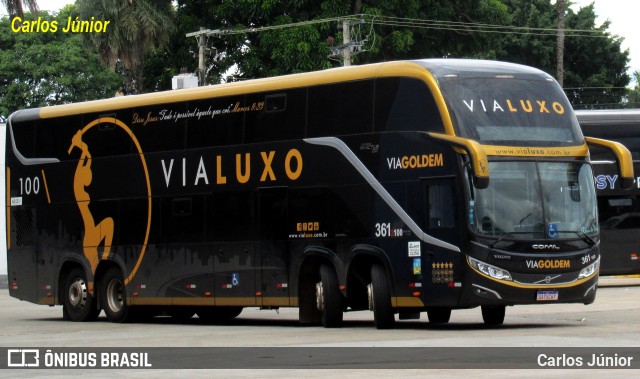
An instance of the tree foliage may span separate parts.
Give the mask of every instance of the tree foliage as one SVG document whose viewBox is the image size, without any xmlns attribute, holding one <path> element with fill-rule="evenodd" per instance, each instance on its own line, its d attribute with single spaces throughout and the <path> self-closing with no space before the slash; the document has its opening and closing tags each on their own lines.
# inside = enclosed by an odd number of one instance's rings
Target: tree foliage
<svg viewBox="0 0 640 379">
<path fill-rule="evenodd" d="M 576 12 L 568 8 L 565 18 L 566 31 L 564 57 L 564 87 L 571 103 L 576 107 L 606 107 L 612 104 L 620 104 L 625 94 L 624 88 L 631 79 L 626 72 L 630 53 L 621 49 L 622 38 L 608 33 L 609 21 L 597 26 L 593 5 L 589 5 Z M 554 5 L 547 0 L 502 0 L 512 15 L 511 24 L 535 29 L 530 32 L 514 33 L 503 38 L 504 55 L 500 55 L 498 59 L 535 66 L 554 76 L 556 72 L 556 57 L 555 12 Z"/>
<path fill-rule="evenodd" d="M 145 54 L 162 47 L 167 43 L 174 28 L 173 17 L 173 10 L 170 0 L 105 0 L 101 1 L 89 0 L 77 0 L 77 6 L 81 19 L 87 20 L 93 18 L 110 21 L 110 27 L 103 33 L 85 33 L 85 37 L 98 52 L 102 60 L 113 69 L 120 63 L 126 78 L 125 93 L 144 93 L 144 76 L 143 71 Z"/>
<path fill-rule="evenodd" d="M 29 9 L 32 13 L 38 14 L 39 8 L 36 0 L 1 0 L 0 2 L 5 8 L 10 16 L 17 16 L 24 17 L 24 11 L 25 7 Z"/>
<path fill-rule="evenodd" d="M 431 27 L 401 27 L 376 22 L 376 17 L 389 16 L 413 20 L 443 20 L 462 23 L 506 23 L 508 19 L 507 9 L 500 0 L 302 0 L 237 0 L 232 2 L 219 0 L 178 0 L 179 33 L 196 32 L 201 25 L 210 29 L 241 30 L 347 16 L 357 14 L 367 14 L 362 23 L 352 28 L 353 36 L 365 41 L 364 52 L 353 57 L 353 64 L 360 64 L 398 59 L 409 59 L 429 57 L 460 57 L 495 58 L 501 48 L 497 40 L 489 35 L 474 33 L 470 28 L 463 26 L 452 29 L 444 29 L 435 25 Z M 244 79 L 323 69 L 341 65 L 341 58 L 327 59 L 331 55 L 332 45 L 339 45 L 343 39 L 341 22 L 336 21 L 303 25 L 293 28 L 246 33 L 239 35 L 224 34 L 219 38 L 213 39 L 210 45 L 218 51 L 217 59 L 209 59 L 209 80 L 216 83 L 231 66 L 237 67 L 237 73 L 232 79 Z M 196 60 L 184 63 L 193 71 Z M 190 40 L 191 50 L 196 50 L 195 40 Z"/>
<path fill-rule="evenodd" d="M 178 8 L 179 33 L 172 42 L 177 42 L 175 51 L 183 53 L 179 65 L 193 72 L 198 61 L 184 51 L 197 51 L 196 41 L 182 37 L 187 33 L 195 31 L 201 26 L 223 30 L 243 30 L 365 13 L 364 22 L 352 28 L 355 37 L 365 41 L 364 51 L 353 57 L 354 65 L 389 60 L 439 57 L 496 59 L 525 64 L 540 68 L 555 77 L 557 63 L 556 38 L 557 12 L 550 0 L 385 0 L 237 0 L 232 2 L 219 0 L 180 0 Z M 343 38 L 341 24 L 335 21 L 329 23 L 309 24 L 291 28 L 239 34 L 223 34 L 208 41 L 218 54 L 210 56 L 208 62 L 209 83 L 216 83 L 232 67 L 237 69 L 231 80 L 270 76 L 322 69 L 341 65 L 341 57 L 329 59 L 332 47 L 340 44 Z M 608 34 L 608 23 L 596 26 L 593 6 L 587 6 L 577 12 L 567 9 L 565 20 L 564 83 L 570 100 L 577 105 L 589 103 L 617 103 L 622 101 L 629 78 L 627 74 L 628 52 L 620 49 L 622 38 Z M 486 26 L 516 26 L 518 30 L 493 28 Z M 607 98 L 603 98 L 603 91 L 594 91 L 594 87 L 605 88 Z M 571 33 L 571 30 L 585 30 L 590 32 Z"/>
<path fill-rule="evenodd" d="M 91 47 L 108 63 L 126 78 L 126 92 L 133 93 L 170 89 L 170 78 L 180 72 L 195 72 L 198 64 L 196 39 L 184 36 L 202 27 L 222 32 L 207 38 L 206 70 L 209 84 L 224 80 L 239 80 L 323 69 L 342 65 L 342 58 L 331 54 L 343 40 L 341 20 L 350 15 L 364 15 L 352 18 L 351 38 L 364 42 L 360 52 L 352 56 L 353 64 L 358 64 L 403 59 L 436 58 L 475 58 L 505 60 L 537 67 L 555 76 L 557 63 L 556 46 L 556 9 L 550 0 L 207 0 L 77 0 L 82 20 L 93 17 L 111 20 L 112 33 L 84 33 Z M 587 6 L 575 12 L 568 8 L 565 17 L 564 84 L 570 99 L 576 107 L 624 103 L 631 96 L 625 88 L 630 78 L 626 72 L 629 59 L 628 51 L 621 51 L 622 38 L 608 33 L 609 24 L 596 25 L 593 6 Z M 266 30 L 261 28 L 293 24 L 299 26 Z M 41 83 L 35 90 L 42 91 Z"/>
<path fill-rule="evenodd" d="M 18 109 L 83 101 L 113 96 L 122 84 L 120 77 L 101 64 L 96 53 L 83 49 L 81 38 L 78 34 L 64 33 L 13 33 L 10 28 L 10 19 L 5 17 L 0 22 L 0 30 L 7 31 L 0 34 L 0 115 L 5 117 Z M 39 14 L 43 19 L 51 21 L 56 19 L 62 26 L 73 7 L 68 7 L 55 17 L 43 11 Z M 32 19 L 28 13 L 25 18 Z"/>
</svg>

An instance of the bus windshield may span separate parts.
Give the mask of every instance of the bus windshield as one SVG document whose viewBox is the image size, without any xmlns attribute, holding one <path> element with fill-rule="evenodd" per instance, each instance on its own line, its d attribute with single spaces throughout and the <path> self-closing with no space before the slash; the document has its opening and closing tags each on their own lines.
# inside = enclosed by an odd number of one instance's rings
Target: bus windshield
<svg viewBox="0 0 640 379">
<path fill-rule="evenodd" d="M 576 121 L 572 117 L 571 107 L 561 89 L 555 82 L 543 80 L 525 80 L 486 78 L 476 79 L 449 78 L 444 80 L 441 86 L 446 99 L 449 99 L 448 106 L 451 110 L 456 134 L 489 145 L 516 146 L 575 146 L 583 143 L 582 136 Z"/>
<path fill-rule="evenodd" d="M 488 189 L 473 189 L 469 220 L 472 230 L 485 236 L 515 239 L 531 239 L 582 238 L 586 235 L 596 236 L 598 231 L 596 203 L 594 198 L 593 177 L 591 165 L 580 162 L 561 162 L 498 161 L 489 163 L 492 176 Z"/>
</svg>

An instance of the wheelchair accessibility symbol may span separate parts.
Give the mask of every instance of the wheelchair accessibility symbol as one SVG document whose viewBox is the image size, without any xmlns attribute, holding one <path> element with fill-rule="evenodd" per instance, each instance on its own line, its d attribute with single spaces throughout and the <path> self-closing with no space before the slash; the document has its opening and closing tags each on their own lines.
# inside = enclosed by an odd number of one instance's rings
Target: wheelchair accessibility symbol
<svg viewBox="0 0 640 379">
<path fill-rule="evenodd" d="M 550 238 L 558 238 L 558 226 L 557 224 L 550 223 L 547 227 L 547 237 Z"/>
<path fill-rule="evenodd" d="M 239 273 L 232 273 L 232 278 L 231 282 L 232 286 L 238 286 L 239 284 Z"/>
</svg>

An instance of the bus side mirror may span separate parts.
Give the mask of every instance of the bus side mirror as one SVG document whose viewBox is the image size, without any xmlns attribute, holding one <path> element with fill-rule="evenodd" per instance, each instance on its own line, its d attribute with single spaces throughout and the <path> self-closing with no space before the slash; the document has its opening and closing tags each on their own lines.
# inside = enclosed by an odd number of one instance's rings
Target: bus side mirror
<svg viewBox="0 0 640 379">
<path fill-rule="evenodd" d="M 584 137 L 588 145 L 593 145 L 606 148 L 612 151 L 615 155 L 620 173 L 621 183 L 621 187 L 626 190 L 633 188 L 635 180 L 634 179 L 633 160 L 630 152 L 623 144 L 613 141 L 590 137 Z"/>
<path fill-rule="evenodd" d="M 431 137 L 445 142 L 453 147 L 459 154 L 467 154 L 471 157 L 471 162 L 473 178 L 473 184 L 476 189 L 484 189 L 488 187 L 489 183 L 489 168 L 487 156 L 484 150 L 480 144 L 473 140 L 461 137 L 437 133 L 426 133 Z"/>
</svg>

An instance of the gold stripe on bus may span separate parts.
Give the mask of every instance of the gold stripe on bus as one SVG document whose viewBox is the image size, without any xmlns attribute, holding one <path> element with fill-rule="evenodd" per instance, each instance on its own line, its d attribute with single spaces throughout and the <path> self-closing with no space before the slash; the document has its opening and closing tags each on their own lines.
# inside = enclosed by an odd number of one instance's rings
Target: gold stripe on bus
<svg viewBox="0 0 640 379">
<path fill-rule="evenodd" d="M 48 203 L 51 204 L 51 200 L 49 191 L 44 170 L 41 170 L 44 186 L 47 199 Z"/>
<path fill-rule="evenodd" d="M 392 297 L 392 303 L 396 307 L 424 307 L 425 305 L 424 303 L 420 298 L 416 297 Z"/>
<path fill-rule="evenodd" d="M 585 157 L 589 155 L 589 151 L 586 143 L 579 146 L 557 147 L 537 147 L 515 146 L 504 146 L 482 145 L 483 149 L 488 156 L 532 157 Z"/>
<path fill-rule="evenodd" d="M 40 305 L 48 305 L 52 306 L 57 304 L 55 304 L 55 299 L 52 297 L 42 297 L 38 299 L 37 304 Z"/>
<path fill-rule="evenodd" d="M 261 297 L 262 302 L 261 306 L 277 306 L 288 307 L 290 306 L 290 302 L 289 297 Z"/>
<path fill-rule="evenodd" d="M 11 216 L 10 218 L 11 208 L 10 185 L 10 169 L 7 165 L 6 170 L 6 204 L 5 202 L 6 210 L 6 229 L 7 249 L 11 249 L 11 241 L 10 237 L 11 235 L 10 230 Z"/>
<path fill-rule="evenodd" d="M 139 297 L 135 296 L 130 298 L 131 305 L 152 305 L 175 306 L 242 306 L 246 307 L 261 306 L 290 306 L 290 297 L 267 297 L 263 298 L 249 297 L 165 297 Z M 263 304 L 259 304 L 261 300 Z"/>
<path fill-rule="evenodd" d="M 88 113 L 98 113 L 104 111 L 114 111 L 123 109 L 213 98 L 290 89 L 295 88 L 386 77 L 408 77 L 418 79 L 424 82 L 432 91 L 444 122 L 446 134 L 454 135 L 453 128 L 446 105 L 438 87 L 435 79 L 427 69 L 415 63 L 407 62 L 388 62 L 367 65 L 350 67 L 252 80 L 186 89 L 166 91 L 154 93 L 120 97 L 40 108 L 39 113 L 39 118 L 49 118 Z"/>
<path fill-rule="evenodd" d="M 571 282 L 567 283 L 541 283 L 531 284 L 519 283 L 511 281 L 500 280 L 492 277 L 485 274 L 473 267 L 474 266 L 469 265 L 475 272 L 484 277 L 500 284 L 512 287 L 524 289 L 558 288 L 566 288 L 575 287 L 580 285 L 592 279 L 597 274 L 594 273 L 588 277 Z"/>
</svg>

